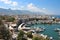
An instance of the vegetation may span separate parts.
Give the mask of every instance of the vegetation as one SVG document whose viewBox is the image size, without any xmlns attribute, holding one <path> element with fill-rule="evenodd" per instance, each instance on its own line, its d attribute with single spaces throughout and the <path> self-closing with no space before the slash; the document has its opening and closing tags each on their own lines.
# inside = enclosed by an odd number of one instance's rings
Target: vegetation
<svg viewBox="0 0 60 40">
<path fill-rule="evenodd" d="M 25 34 L 21 29 L 18 35 L 17 40 L 27 40 L 28 37 L 29 38 L 31 38 L 33 40 L 49 40 L 48 36 L 47 38 L 43 38 L 42 36 L 36 35 L 38 36 L 34 35 L 33 37 L 32 32 L 29 32 Z M 28 35 L 27 36 L 27 38 L 23 38 L 25 37 L 24 36 L 24 35 Z"/>
<path fill-rule="evenodd" d="M 33 37 L 32 32 L 28 32 L 26 35 L 28 36 L 26 37 L 32 38 Z"/>
<path fill-rule="evenodd" d="M 6 21 L 10 22 L 14 22 L 15 18 L 11 17 L 9 17 L 9 19 L 8 17 Z"/>
<path fill-rule="evenodd" d="M 32 39 L 33 40 L 49 40 L 49 38 L 44 39 L 43 37 L 34 36 Z"/>
<path fill-rule="evenodd" d="M 0 39 L 9 40 L 11 39 L 11 35 L 9 31 L 5 26 L 1 20 L 0 21 Z"/>
<path fill-rule="evenodd" d="M 24 34 L 26 34 L 21 30 L 20 30 L 18 35 L 17 40 L 26 40 L 28 39 L 24 38 Z"/>
<path fill-rule="evenodd" d="M 0 19 L 5 20 L 5 17 L 4 16 L 0 16 Z"/>
<path fill-rule="evenodd" d="M 0 14 L 0 19 L 2 20 L 6 20 L 8 22 L 14 22 L 15 18 L 10 16 L 1 16 Z"/>
<path fill-rule="evenodd" d="M 38 37 L 33 37 L 32 40 L 42 40 Z"/>
</svg>

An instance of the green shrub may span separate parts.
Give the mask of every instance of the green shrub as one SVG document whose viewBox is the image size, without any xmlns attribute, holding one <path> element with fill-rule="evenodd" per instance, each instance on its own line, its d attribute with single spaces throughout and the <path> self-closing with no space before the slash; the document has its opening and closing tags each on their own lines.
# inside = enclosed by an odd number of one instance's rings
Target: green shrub
<svg viewBox="0 0 60 40">
<path fill-rule="evenodd" d="M 26 37 L 32 38 L 33 37 L 32 32 L 28 32 L 26 35 L 28 36 Z"/>
<path fill-rule="evenodd" d="M 33 37 L 32 40 L 42 40 L 38 37 Z"/>
<path fill-rule="evenodd" d="M 15 18 L 11 17 L 10 17 L 5 20 L 9 22 L 14 22 Z"/>
<path fill-rule="evenodd" d="M 21 30 L 20 30 L 18 35 L 17 40 L 23 40 L 24 34 L 25 33 Z"/>
</svg>

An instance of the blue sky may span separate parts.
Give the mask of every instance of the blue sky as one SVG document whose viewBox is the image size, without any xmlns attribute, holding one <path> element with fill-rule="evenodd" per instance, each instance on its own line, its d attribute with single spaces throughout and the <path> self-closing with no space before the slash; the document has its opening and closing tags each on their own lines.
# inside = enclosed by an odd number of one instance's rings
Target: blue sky
<svg viewBox="0 0 60 40">
<path fill-rule="evenodd" d="M 47 14 L 49 14 L 60 15 L 60 0 L 0 0 L 0 8 L 4 8 L 7 9 L 11 8 L 13 10 L 27 10 L 37 12 L 43 12 Z"/>
</svg>

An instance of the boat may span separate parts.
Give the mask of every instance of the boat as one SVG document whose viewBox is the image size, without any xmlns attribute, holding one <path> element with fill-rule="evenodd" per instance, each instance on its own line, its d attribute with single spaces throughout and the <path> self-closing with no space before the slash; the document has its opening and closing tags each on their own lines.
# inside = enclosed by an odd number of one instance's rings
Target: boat
<svg viewBox="0 0 60 40">
<path fill-rule="evenodd" d="M 46 29 L 44 28 L 38 28 L 40 27 L 36 28 L 35 30 L 37 33 L 42 32 Z"/>
<path fill-rule="evenodd" d="M 50 40 L 53 40 L 53 37 L 50 37 Z"/>
<path fill-rule="evenodd" d="M 25 27 L 31 27 L 31 25 L 29 24 L 25 24 Z"/>
<path fill-rule="evenodd" d="M 53 29 L 57 32 L 59 32 L 60 30 L 59 28 L 58 28 Z"/>
<path fill-rule="evenodd" d="M 60 31 L 58 33 L 60 36 Z"/>
<path fill-rule="evenodd" d="M 44 30 L 45 30 L 44 26 L 42 27 L 38 27 L 40 28 Z"/>
</svg>

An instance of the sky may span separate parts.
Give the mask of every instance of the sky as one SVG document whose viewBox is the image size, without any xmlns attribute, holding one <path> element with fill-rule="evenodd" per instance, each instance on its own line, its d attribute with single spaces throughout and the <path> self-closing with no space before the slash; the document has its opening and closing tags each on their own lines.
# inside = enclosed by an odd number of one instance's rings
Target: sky
<svg viewBox="0 0 60 40">
<path fill-rule="evenodd" d="M 0 8 L 8 9 L 17 10 L 27 10 L 35 12 L 42 12 L 46 14 L 49 14 L 60 15 L 60 0 L 0 0 Z"/>
</svg>

